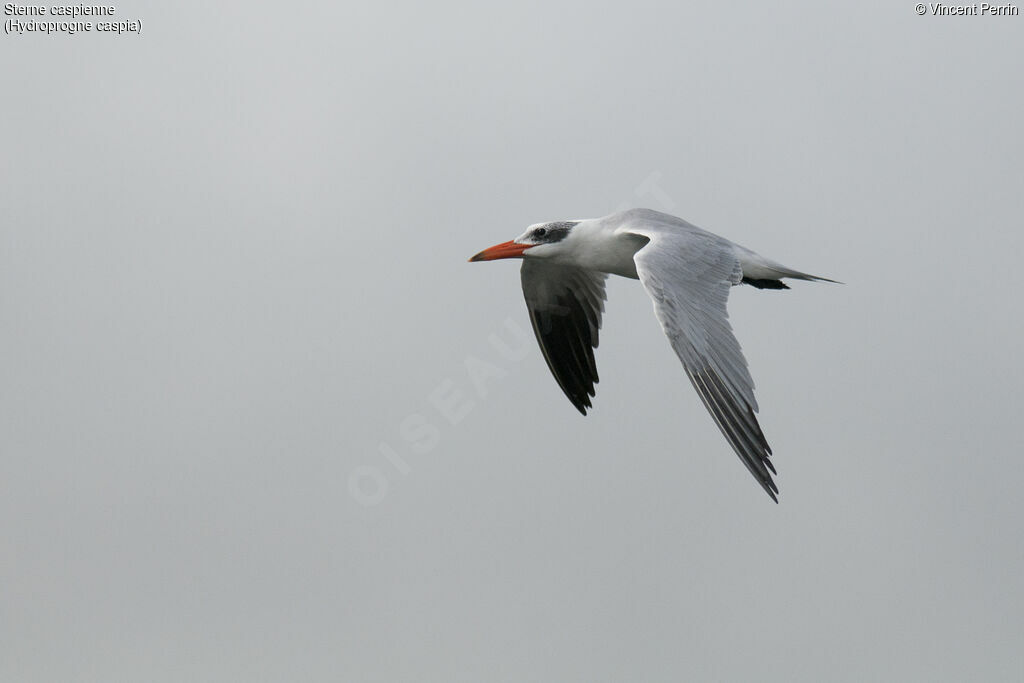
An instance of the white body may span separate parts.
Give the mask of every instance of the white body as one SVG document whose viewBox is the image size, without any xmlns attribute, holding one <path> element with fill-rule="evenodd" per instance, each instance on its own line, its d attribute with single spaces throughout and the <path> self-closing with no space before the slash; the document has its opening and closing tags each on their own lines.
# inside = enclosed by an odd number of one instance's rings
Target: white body
<svg viewBox="0 0 1024 683">
<path fill-rule="evenodd" d="M 551 262 L 583 267 L 589 270 L 639 279 L 633 258 L 636 252 L 647 241 L 634 239 L 636 234 L 656 233 L 704 239 L 715 244 L 724 250 L 731 250 L 740 264 L 743 277 L 758 280 L 784 277 L 817 280 L 823 279 L 790 269 L 751 250 L 700 228 L 680 218 L 647 209 L 631 209 L 600 218 L 580 220 L 564 241 L 551 245 L 539 244 L 527 253 L 528 257 L 548 257 Z M 527 243 L 531 231 L 545 224 L 535 224 L 515 242 Z"/>
<path fill-rule="evenodd" d="M 776 500 L 778 490 L 771 476 L 770 448 L 755 417 L 758 407 L 753 391 L 754 385 L 739 345 L 729 324 L 726 304 L 731 287 L 746 282 L 760 288 L 786 289 L 780 278 L 823 279 L 790 269 L 678 218 L 646 209 L 633 209 L 601 218 L 533 225 L 517 239 L 479 253 L 471 259 L 523 258 L 521 277 L 524 294 L 534 330 L 548 366 L 568 398 L 585 415 L 598 378 L 593 350 L 597 347 L 608 273 L 640 280 L 653 301 L 657 319 L 683 365 L 686 374 L 730 445 L 769 495 Z"/>
</svg>

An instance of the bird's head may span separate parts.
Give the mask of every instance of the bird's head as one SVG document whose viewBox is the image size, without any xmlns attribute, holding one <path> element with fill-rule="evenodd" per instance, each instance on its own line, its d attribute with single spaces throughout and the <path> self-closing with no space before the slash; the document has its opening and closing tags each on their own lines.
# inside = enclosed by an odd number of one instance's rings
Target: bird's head
<svg viewBox="0 0 1024 683">
<path fill-rule="evenodd" d="M 580 221 L 561 221 L 531 225 L 524 234 L 511 241 L 502 243 L 488 248 L 469 258 L 469 262 L 494 260 L 498 259 L 534 257 L 548 258 L 558 255 L 564 251 L 562 243 L 570 234 L 573 228 Z"/>
</svg>

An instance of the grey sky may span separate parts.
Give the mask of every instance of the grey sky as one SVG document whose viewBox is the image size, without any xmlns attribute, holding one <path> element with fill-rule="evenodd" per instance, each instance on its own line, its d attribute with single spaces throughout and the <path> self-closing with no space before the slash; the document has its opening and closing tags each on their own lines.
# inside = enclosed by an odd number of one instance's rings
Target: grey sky
<svg viewBox="0 0 1024 683">
<path fill-rule="evenodd" d="M 861 4 L 413 3 L 398 4 L 134 3 L 116 6 L 119 17 L 143 19 L 142 35 L 0 36 L 4 75 L 0 292 L 0 681 L 720 681 L 1021 680 L 1024 676 L 1024 550 L 1020 512 L 1024 444 L 1019 419 L 1024 173 L 1023 17 L 918 17 L 911 1 Z M 687 382 L 638 283 L 613 277 L 597 361 L 601 377 L 593 412 L 583 419 L 563 397 L 533 343 L 514 263 L 466 264 L 466 257 L 539 221 L 604 215 L 627 205 L 666 210 L 791 266 L 848 284 L 797 283 L 786 293 L 734 289 L 729 310 L 756 382 L 763 428 L 774 449 L 781 503 L 773 506 L 728 447 Z M 455 425 L 437 408 L 447 400 L 465 410 Z"/>
</svg>

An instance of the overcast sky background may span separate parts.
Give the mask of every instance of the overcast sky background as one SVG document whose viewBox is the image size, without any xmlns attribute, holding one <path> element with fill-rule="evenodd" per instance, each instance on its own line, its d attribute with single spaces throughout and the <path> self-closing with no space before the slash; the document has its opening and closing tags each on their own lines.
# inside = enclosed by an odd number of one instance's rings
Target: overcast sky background
<svg viewBox="0 0 1024 683">
<path fill-rule="evenodd" d="M 1014 680 L 1024 679 L 1024 600 L 1021 262 L 1024 207 L 1024 17 L 919 17 L 911 0 L 853 3 L 424 3 L 124 3 L 117 16 L 143 19 L 142 35 L 2 36 L 0 293 L 0 681 L 731 681 Z M 516 263 L 466 264 L 466 257 L 539 221 L 600 216 L 629 205 L 668 211 L 789 265 L 848 284 L 796 283 L 788 293 L 733 289 L 731 317 L 757 382 L 762 424 L 774 450 L 782 503 L 773 505 L 726 444 L 689 385 L 637 282 L 613 278 L 597 361 L 601 377 L 593 412 L 583 419 L 558 390 L 530 336 Z"/>
</svg>

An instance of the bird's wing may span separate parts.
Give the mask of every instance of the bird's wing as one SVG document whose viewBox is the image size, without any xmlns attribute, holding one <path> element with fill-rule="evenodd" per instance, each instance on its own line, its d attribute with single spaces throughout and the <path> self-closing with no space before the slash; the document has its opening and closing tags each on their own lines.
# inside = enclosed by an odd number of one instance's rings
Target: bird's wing
<svg viewBox="0 0 1024 683">
<path fill-rule="evenodd" d="M 572 266 L 564 266 L 545 263 L 538 259 L 525 259 L 521 269 L 522 286 L 532 325 L 547 364 L 559 385 L 576 408 L 584 415 L 591 404 L 590 397 L 595 395 L 594 384 L 599 381 L 593 351 L 598 345 L 598 336 L 604 304 L 606 275 Z"/>
<path fill-rule="evenodd" d="M 650 241 L 636 252 L 634 260 L 639 278 L 654 302 L 655 313 L 694 387 L 729 443 L 772 499 L 777 501 L 778 489 L 770 475 L 776 471 L 769 460 L 771 450 L 755 417 L 758 407 L 753 393 L 754 385 L 739 344 L 728 321 L 727 302 L 730 288 L 742 280 L 742 269 L 731 242 L 687 224 L 684 229 L 642 225 L 625 227 L 623 231 L 647 237 Z"/>
</svg>

